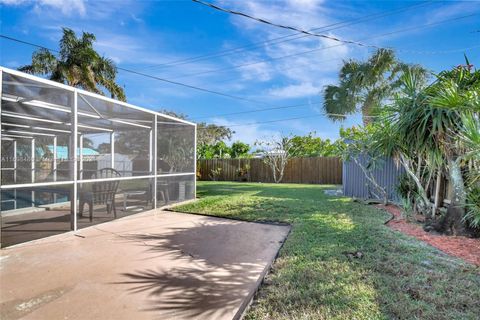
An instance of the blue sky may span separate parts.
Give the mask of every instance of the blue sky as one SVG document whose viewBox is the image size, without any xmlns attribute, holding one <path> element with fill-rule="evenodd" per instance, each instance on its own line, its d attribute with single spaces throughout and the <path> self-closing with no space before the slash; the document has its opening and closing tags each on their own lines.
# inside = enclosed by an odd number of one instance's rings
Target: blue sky
<svg viewBox="0 0 480 320">
<path fill-rule="evenodd" d="M 348 127 L 360 123 L 360 116 L 352 116 L 342 123 L 333 123 L 321 114 L 321 93 L 323 86 L 334 83 L 343 58 L 365 59 L 371 53 L 371 49 L 350 45 L 342 45 L 327 49 L 321 49 L 338 43 L 315 37 L 307 37 L 279 43 L 265 41 L 294 33 L 240 17 L 229 15 L 189 1 L 162 1 L 0 0 L 1 33 L 56 49 L 61 33 L 61 27 L 68 27 L 78 32 L 85 31 L 94 33 L 97 37 L 96 50 L 112 59 L 120 66 L 175 81 L 254 100 L 250 102 L 217 96 L 119 71 L 118 82 L 125 87 L 128 102 L 156 110 L 167 109 L 186 114 L 192 119 L 230 126 L 236 131 L 233 140 L 241 140 L 251 143 L 258 139 L 280 134 L 306 134 L 311 131 L 324 138 L 336 138 L 341 125 Z M 371 45 L 395 48 L 399 57 L 406 62 L 422 64 L 434 72 L 462 63 L 464 51 L 474 63 L 478 63 L 480 50 L 480 1 L 431 1 L 412 9 L 340 28 L 332 28 L 324 33 L 344 39 L 361 41 Z M 275 22 L 305 29 L 312 29 L 422 3 L 410 1 L 369 1 L 261 0 L 217 1 L 213 3 Z M 15 68 L 28 63 L 35 48 L 0 39 L 0 65 Z M 258 45 L 248 50 L 239 50 L 220 56 L 173 64 L 177 61 L 246 46 L 253 43 Z M 302 107 L 247 113 L 227 116 L 222 114 L 298 104 L 309 104 Z M 289 121 L 243 126 L 236 125 L 290 118 L 308 117 Z M 383 36 L 381 35 L 405 29 L 410 30 Z"/>
</svg>

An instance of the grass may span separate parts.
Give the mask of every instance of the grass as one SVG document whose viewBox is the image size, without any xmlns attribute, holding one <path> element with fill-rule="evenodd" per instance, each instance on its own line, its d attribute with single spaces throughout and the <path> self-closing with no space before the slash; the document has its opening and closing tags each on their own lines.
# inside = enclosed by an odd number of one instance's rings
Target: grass
<svg viewBox="0 0 480 320">
<path fill-rule="evenodd" d="M 480 319 L 480 274 L 478 269 L 458 259 L 449 256 L 415 239 L 394 231 L 383 225 L 390 215 L 380 210 L 354 202 L 347 198 L 326 196 L 322 191 L 330 186 L 282 184 L 265 184 L 215 182 L 199 182 L 198 187 L 199 201 L 177 207 L 177 211 L 197 213 L 253 221 L 272 221 L 292 224 L 292 230 L 246 318 L 251 319 L 459 319 Z M 363 258 L 350 258 L 345 252 L 363 252 Z"/>
</svg>

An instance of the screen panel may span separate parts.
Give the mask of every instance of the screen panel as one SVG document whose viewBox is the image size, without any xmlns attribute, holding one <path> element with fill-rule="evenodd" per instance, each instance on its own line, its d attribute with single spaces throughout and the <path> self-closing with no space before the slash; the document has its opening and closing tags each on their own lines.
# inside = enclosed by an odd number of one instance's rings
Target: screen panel
<svg viewBox="0 0 480 320">
<path fill-rule="evenodd" d="M 78 119 L 79 129 L 83 137 L 83 152 L 88 154 L 83 154 L 83 174 L 79 175 L 82 180 L 97 178 L 93 174 L 99 170 L 106 168 L 114 168 L 121 177 L 126 177 L 146 175 L 153 175 L 150 159 L 152 128 L 155 115 L 150 113 L 107 100 L 79 93 L 78 103 L 79 113 Z"/>
<path fill-rule="evenodd" d="M 195 195 L 195 175 L 187 175 L 168 177 L 157 177 L 157 207 L 161 207 L 172 204 L 180 202 L 194 199 Z"/>
<path fill-rule="evenodd" d="M 166 121 L 161 117 L 159 115 L 157 122 L 157 174 L 182 173 L 193 173 L 195 165 L 195 126 L 179 122 Z"/>
<path fill-rule="evenodd" d="M 61 186 L 53 186 L 22 188 L 9 189 L 1 191 L 1 240 L 2 246 L 8 246 L 71 231 L 71 218 L 70 201 L 71 185 L 63 185 Z"/>
<path fill-rule="evenodd" d="M 151 210 L 153 206 L 152 200 L 153 178 L 140 179 L 90 182 L 79 183 L 78 194 L 78 199 L 77 224 L 78 228 L 82 228 L 113 220 L 146 211 Z"/>
<path fill-rule="evenodd" d="M 15 151 L 9 151 L 15 155 L 5 166 L 15 166 L 15 170 L 2 178 L 2 184 L 32 183 L 73 180 L 69 163 L 62 165 L 67 168 L 60 173 L 55 170 L 53 159 L 54 139 L 58 140 L 59 144 L 63 144 L 64 151 L 67 155 L 71 130 L 71 115 L 74 98 L 74 92 L 24 77 L 3 72 L 1 109 L 2 125 L 2 151 L 7 140 L 15 141 Z M 68 155 L 62 162 L 69 162 Z"/>
</svg>

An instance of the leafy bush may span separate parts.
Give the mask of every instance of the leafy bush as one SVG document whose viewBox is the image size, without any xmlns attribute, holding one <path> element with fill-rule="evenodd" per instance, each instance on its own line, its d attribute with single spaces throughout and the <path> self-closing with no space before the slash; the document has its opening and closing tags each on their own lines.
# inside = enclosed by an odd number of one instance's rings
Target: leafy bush
<svg viewBox="0 0 480 320">
<path fill-rule="evenodd" d="M 476 229 L 480 229 L 480 186 L 478 185 L 469 190 L 467 197 L 466 213 L 465 214 L 464 219 L 471 227 Z"/>
<path fill-rule="evenodd" d="M 212 181 L 217 181 L 217 180 L 221 173 L 222 169 L 223 168 L 218 167 L 217 169 L 212 169 L 210 174 L 209 176 Z"/>
<path fill-rule="evenodd" d="M 245 164 L 245 166 L 243 167 L 238 168 L 236 171 L 238 178 L 239 181 L 248 181 L 248 178 L 250 170 L 250 166 L 249 164 Z"/>
<path fill-rule="evenodd" d="M 396 191 L 400 199 L 400 203 L 404 211 L 404 215 L 408 218 L 410 218 L 412 214 L 415 209 L 415 201 L 418 197 L 417 187 L 415 183 L 407 174 L 403 174 L 399 179 L 399 181 L 396 187 Z"/>
<path fill-rule="evenodd" d="M 400 198 L 407 201 L 411 200 L 413 191 L 414 192 L 416 192 L 416 186 L 412 179 L 411 179 L 408 175 L 404 174 L 399 178 L 399 181 L 396 187 L 396 191 Z"/>
</svg>

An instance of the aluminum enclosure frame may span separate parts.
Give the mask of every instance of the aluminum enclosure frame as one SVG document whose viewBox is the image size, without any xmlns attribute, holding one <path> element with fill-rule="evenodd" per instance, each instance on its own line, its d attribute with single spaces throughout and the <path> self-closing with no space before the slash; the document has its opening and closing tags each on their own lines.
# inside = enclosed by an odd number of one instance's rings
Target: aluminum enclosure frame
<svg viewBox="0 0 480 320">
<path fill-rule="evenodd" d="M 17 183 L 16 179 L 11 183 L 0 185 L 0 191 L 11 190 L 16 193 L 17 189 L 41 187 L 70 186 L 71 230 L 76 231 L 78 227 L 77 220 L 79 185 L 93 182 L 112 181 L 121 181 L 143 179 L 150 179 L 154 182 L 152 188 L 152 209 L 157 208 L 157 181 L 162 178 L 179 177 L 192 177 L 194 198 L 196 194 L 196 152 L 197 124 L 144 108 L 72 87 L 66 85 L 0 66 L 0 141 L 9 140 L 14 140 L 14 166 L 13 170 L 15 178 L 17 170 L 17 139 L 31 141 L 31 166 L 32 174 L 30 183 Z M 113 123 L 117 126 L 136 127 L 149 130 L 147 136 L 149 146 L 148 155 L 148 174 L 125 176 L 114 178 L 90 179 L 83 179 L 83 166 L 84 160 L 83 147 L 84 130 L 93 130 L 110 134 L 110 165 L 113 169 L 115 165 L 115 150 L 116 130 L 111 128 L 96 127 L 81 121 L 79 117 L 105 120 Z M 158 125 L 162 120 L 174 125 L 181 125 L 188 129 L 193 131 L 193 162 L 192 171 L 180 172 L 159 172 L 157 166 L 158 159 L 157 140 L 163 134 L 159 130 Z M 73 95 L 73 105 L 71 109 L 40 101 L 41 106 L 36 105 L 28 99 L 18 99 L 14 101 L 8 97 L 4 97 L 3 91 L 5 75 L 12 76 L 60 89 Z M 105 118 L 95 115 L 96 109 L 92 105 L 93 113 L 79 110 L 79 103 L 82 98 L 88 105 L 89 103 L 84 97 L 88 97 L 111 104 L 121 106 L 137 114 L 142 113 L 152 118 L 151 124 L 134 122 L 139 120 Z M 40 136 L 47 136 L 53 138 L 53 181 L 41 182 L 35 180 L 35 139 Z M 49 128 L 49 124 L 55 124 L 55 120 L 24 116 L 3 110 L 4 100 L 12 103 L 25 104 L 30 103 L 29 107 L 45 108 L 53 112 L 70 113 L 70 122 L 61 124 L 70 128 L 69 130 Z M 70 175 L 70 179 L 58 181 L 57 176 L 57 150 L 58 146 L 57 139 L 58 134 L 69 135 L 68 156 Z M 4 167 L 2 148 L 0 148 L 0 181 L 3 181 L 3 173 L 13 169 Z M 18 118 L 28 122 L 25 124 L 17 124 L 13 121 L 8 122 L 3 118 L 12 119 Z M 2 199 L 2 192 L 0 192 L 0 204 L 11 200 Z M 36 192 L 32 191 L 32 207 Z M 0 211 L 0 223 L 3 216 Z M 8 128 L 13 126 L 14 130 Z"/>
</svg>

